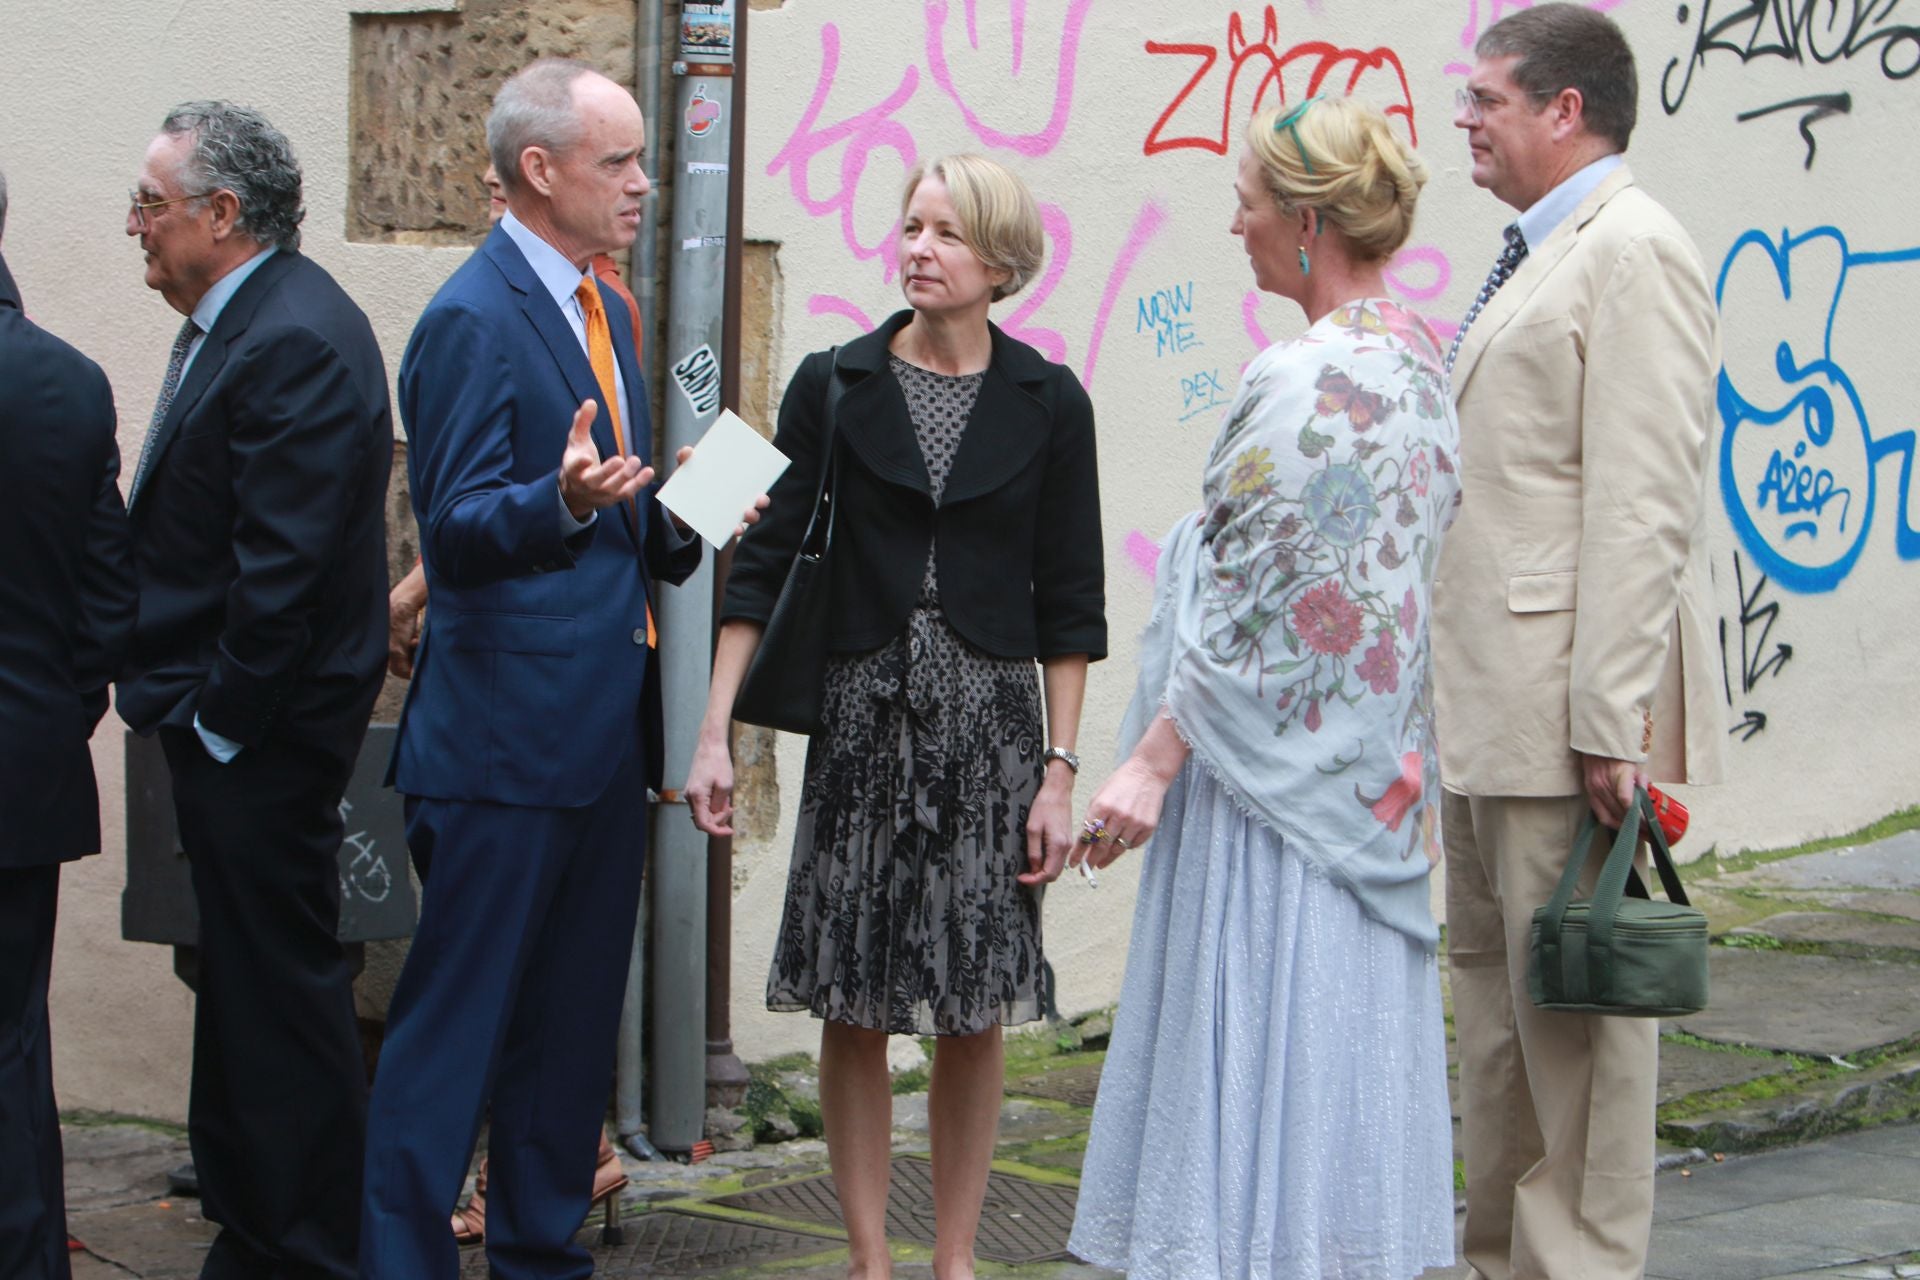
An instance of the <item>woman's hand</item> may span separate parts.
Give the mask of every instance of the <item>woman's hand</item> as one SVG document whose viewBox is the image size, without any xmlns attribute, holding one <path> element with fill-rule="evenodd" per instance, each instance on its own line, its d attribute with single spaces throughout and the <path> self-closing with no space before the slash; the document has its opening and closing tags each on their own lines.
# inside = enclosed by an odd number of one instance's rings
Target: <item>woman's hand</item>
<svg viewBox="0 0 1920 1280">
<path fill-rule="evenodd" d="M 1162 713 L 1145 733 L 1129 758 L 1103 783 L 1088 808 L 1085 822 L 1076 836 L 1078 843 L 1070 861 L 1104 869 L 1130 848 L 1144 844 L 1158 826 L 1165 794 L 1185 763 L 1190 750 L 1170 718 Z"/>
<path fill-rule="evenodd" d="M 1096 869 L 1104 869 L 1129 849 L 1143 845 L 1156 829 L 1172 775 L 1161 775 L 1135 754 L 1120 766 L 1101 786 L 1087 810 L 1087 824 L 1096 828 L 1097 838 L 1079 844 L 1074 861 L 1084 861 Z"/>
<path fill-rule="evenodd" d="M 683 793 L 697 828 L 710 836 L 733 836 L 731 822 L 733 812 L 732 795 L 734 775 L 728 744 L 724 738 L 712 742 L 703 734 L 692 757 L 688 779 Z"/>
<path fill-rule="evenodd" d="M 1075 831 L 1072 812 L 1073 771 L 1061 760 L 1049 760 L 1042 785 L 1030 809 L 1026 832 L 1028 870 L 1015 877 L 1020 883 L 1031 886 L 1052 882 L 1060 875 L 1074 846 Z"/>
</svg>

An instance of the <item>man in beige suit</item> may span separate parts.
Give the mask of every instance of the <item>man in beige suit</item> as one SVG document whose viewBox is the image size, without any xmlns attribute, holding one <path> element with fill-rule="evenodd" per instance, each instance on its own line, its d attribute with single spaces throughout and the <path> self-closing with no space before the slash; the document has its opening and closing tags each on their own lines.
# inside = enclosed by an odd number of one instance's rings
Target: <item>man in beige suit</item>
<svg viewBox="0 0 1920 1280">
<path fill-rule="evenodd" d="M 1513 14 L 1485 31 L 1454 123 L 1467 131 L 1475 182 L 1520 212 L 1496 267 L 1468 315 L 1449 362 L 1461 425 L 1463 509 L 1442 550 L 1434 591 L 1434 665 L 1443 784 L 1449 958 L 1460 1049 L 1467 1204 L 1465 1256 L 1484 1279 L 1639 1277 L 1650 1232 L 1657 1041 L 1654 1021 L 1537 1011 L 1526 994 L 1530 913 L 1550 896 L 1586 809 L 1617 826 L 1637 781 L 1717 781 L 1724 728 L 1715 693 L 1703 498 L 1718 344 L 1714 302 L 1697 253 L 1676 220 L 1635 185 L 1622 157 L 1635 119 L 1636 79 L 1631 52 L 1613 22 L 1578 4 L 1544 4 Z"/>
</svg>

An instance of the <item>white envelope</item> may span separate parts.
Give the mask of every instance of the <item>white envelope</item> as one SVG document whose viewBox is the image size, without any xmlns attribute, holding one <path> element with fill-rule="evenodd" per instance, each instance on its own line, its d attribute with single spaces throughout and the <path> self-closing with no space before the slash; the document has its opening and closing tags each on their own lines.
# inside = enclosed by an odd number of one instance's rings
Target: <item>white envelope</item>
<svg viewBox="0 0 1920 1280">
<path fill-rule="evenodd" d="M 717 548 L 731 539 L 744 511 L 757 496 L 768 491 L 791 461 L 731 410 L 724 410 L 696 445 L 694 455 L 669 478 L 658 493 L 659 502 Z"/>
</svg>

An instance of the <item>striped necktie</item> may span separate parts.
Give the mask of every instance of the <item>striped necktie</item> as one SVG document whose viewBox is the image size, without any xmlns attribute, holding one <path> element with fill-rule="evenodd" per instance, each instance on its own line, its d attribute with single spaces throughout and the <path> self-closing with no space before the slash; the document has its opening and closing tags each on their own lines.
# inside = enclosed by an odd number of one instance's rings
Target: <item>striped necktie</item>
<svg viewBox="0 0 1920 1280">
<path fill-rule="evenodd" d="M 150 420 L 128 499 L 129 507 L 139 493 L 148 471 L 156 438 L 176 396 L 191 345 L 200 332 L 198 325 L 190 316 L 182 325 L 172 346 L 162 385 Z"/>
<path fill-rule="evenodd" d="M 617 451 L 623 456 L 629 454 L 618 407 L 617 372 L 608 318 L 595 277 L 588 273 L 576 287 L 576 297 L 581 306 L 586 330 L 588 355 L 601 395 L 602 408 L 611 427 Z M 646 628 L 648 648 L 657 648 L 657 632 L 649 600 L 646 606 Z M 635 508 L 635 530 L 639 528 L 637 502 Z"/>
<path fill-rule="evenodd" d="M 1497 291 L 1504 285 L 1527 255 L 1528 248 L 1518 224 L 1514 222 L 1505 229 L 1506 243 L 1487 278 L 1462 321 L 1446 358 L 1445 370 L 1450 375 L 1468 329 Z"/>
</svg>

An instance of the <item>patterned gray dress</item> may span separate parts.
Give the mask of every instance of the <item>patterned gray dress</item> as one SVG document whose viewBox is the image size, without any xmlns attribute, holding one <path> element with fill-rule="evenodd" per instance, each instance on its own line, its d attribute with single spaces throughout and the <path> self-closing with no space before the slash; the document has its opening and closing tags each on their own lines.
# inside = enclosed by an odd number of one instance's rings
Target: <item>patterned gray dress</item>
<svg viewBox="0 0 1920 1280">
<path fill-rule="evenodd" d="M 833 657 L 826 672 L 823 731 L 811 740 L 786 899 L 768 985 L 767 1006 L 897 1034 L 967 1035 L 1038 1019 L 1041 970 L 1040 892 L 1015 881 L 1026 868 L 1025 826 L 1042 778 L 1043 729 L 1035 662 L 989 656 L 968 644 L 945 621 L 931 554 L 919 597 L 902 634 L 878 651 Z M 890 369 L 902 387 L 938 505 L 983 375 L 939 375 L 894 357 Z"/>
</svg>

